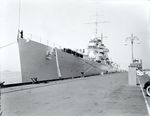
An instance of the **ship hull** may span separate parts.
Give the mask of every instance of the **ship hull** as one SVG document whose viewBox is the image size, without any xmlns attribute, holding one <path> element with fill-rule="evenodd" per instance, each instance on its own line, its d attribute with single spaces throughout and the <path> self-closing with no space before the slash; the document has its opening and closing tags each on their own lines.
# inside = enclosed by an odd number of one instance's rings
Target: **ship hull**
<svg viewBox="0 0 150 116">
<path fill-rule="evenodd" d="M 58 48 L 53 49 L 49 46 L 30 40 L 27 40 L 22 38 L 18 38 L 18 42 L 20 57 L 21 66 L 22 80 L 23 84 L 25 82 L 32 82 L 35 77 L 38 81 L 51 80 L 63 78 L 77 77 L 93 75 L 100 74 L 105 72 L 108 70 L 108 66 L 92 61 L 86 60 L 80 57 L 75 56 L 75 55 L 64 52 L 62 49 L 56 49 Z"/>
</svg>

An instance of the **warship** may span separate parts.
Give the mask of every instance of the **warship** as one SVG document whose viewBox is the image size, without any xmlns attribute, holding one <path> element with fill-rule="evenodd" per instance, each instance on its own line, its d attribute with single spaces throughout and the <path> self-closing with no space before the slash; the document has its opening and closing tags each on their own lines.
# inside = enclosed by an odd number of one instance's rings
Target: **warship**
<svg viewBox="0 0 150 116">
<path fill-rule="evenodd" d="M 103 43 L 102 38 L 103 40 L 103 36 L 101 33 L 101 37 L 97 36 L 98 31 L 98 27 L 97 12 L 96 13 L 96 21 L 93 23 L 96 24 L 96 28 L 95 33 L 96 33 L 95 38 L 91 39 L 88 44 L 87 53 L 85 53 L 85 49 L 77 51 L 78 50 L 73 50 L 69 48 L 60 48 L 47 45 L 31 40 L 31 38 L 24 37 L 24 32 L 20 28 L 20 22 L 21 1 L 19 0 L 19 16 L 18 33 L 17 40 L 19 48 L 20 60 L 21 67 L 22 83 L 31 82 L 62 79 L 66 78 L 83 77 L 87 76 L 100 74 L 112 72 L 116 72 L 118 67 L 114 67 L 113 62 L 109 60 L 108 54 L 109 50 L 107 49 Z"/>
<path fill-rule="evenodd" d="M 29 39 L 26 39 L 23 35 L 23 30 L 20 31 L 18 31 L 18 35 L 17 39 L 19 48 L 20 60 L 21 65 L 22 81 L 23 83 L 30 82 L 42 81 L 60 79 L 69 78 L 80 77 L 84 77 L 88 76 L 101 74 L 113 72 L 115 72 L 118 70 L 111 64 L 114 64 L 110 60 L 108 56 L 109 51 L 105 46 L 102 41 L 102 37 L 96 37 L 90 40 L 88 44 L 87 51 L 85 54 L 85 49 L 81 50 L 74 50 L 67 48 L 59 48 L 46 45 Z"/>
<path fill-rule="evenodd" d="M 5 87 L 10 87 L 12 85 L 2 86 L 0 97 L 1 101 L 1 106 L 0 115 L 7 116 L 22 116 L 33 115 L 31 116 L 44 115 L 63 116 L 90 115 L 88 116 L 95 115 L 109 115 L 107 116 L 116 115 L 120 115 L 145 116 L 150 115 L 150 103 L 148 98 L 145 94 L 143 88 L 146 89 L 147 95 L 150 96 L 149 91 L 150 85 L 149 87 L 150 82 L 145 83 L 149 77 L 145 76 L 137 77 L 137 79 L 141 86 L 128 86 L 128 73 L 119 71 L 118 67 L 114 65 L 114 64 L 108 55 L 109 49 L 104 45 L 103 40 L 104 37 L 102 33 L 101 36 L 97 36 L 97 27 L 96 28 L 96 34 L 95 38 L 91 39 L 88 44 L 87 49 L 79 50 L 73 50 L 69 48 L 60 48 L 47 45 L 29 39 L 23 35 L 23 31 L 19 29 L 17 39 L 19 49 L 21 68 L 22 78 L 22 82 L 20 85 L 24 85 L 23 83 L 33 83 L 41 81 L 45 82 L 49 80 L 59 80 L 68 78 L 83 77 L 90 76 L 92 78 L 80 78 L 72 80 L 67 80 L 55 82 L 45 84 L 34 84 L 23 86 L 18 86 L 11 88 L 2 88 Z M 107 73 L 112 73 L 114 72 L 119 72 L 119 73 L 104 75 L 105 76 L 91 76 L 93 75 L 97 75 Z M 13 43 L 6 45 L 6 46 L 14 44 Z M 4 85 L 3 81 L 0 85 Z M 97 26 L 97 22 L 95 22 L 96 26 Z M 14 84 L 15 86 L 20 84 Z"/>
</svg>

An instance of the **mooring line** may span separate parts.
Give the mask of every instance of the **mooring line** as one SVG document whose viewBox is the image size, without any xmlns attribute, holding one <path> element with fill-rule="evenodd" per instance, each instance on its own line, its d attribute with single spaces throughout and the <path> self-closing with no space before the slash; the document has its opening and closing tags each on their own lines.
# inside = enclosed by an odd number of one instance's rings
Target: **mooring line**
<svg viewBox="0 0 150 116">
<path fill-rule="evenodd" d="M 2 46 L 0 46 L 0 49 L 10 46 L 18 42 L 16 41 L 14 41 L 12 42 Z"/>
</svg>

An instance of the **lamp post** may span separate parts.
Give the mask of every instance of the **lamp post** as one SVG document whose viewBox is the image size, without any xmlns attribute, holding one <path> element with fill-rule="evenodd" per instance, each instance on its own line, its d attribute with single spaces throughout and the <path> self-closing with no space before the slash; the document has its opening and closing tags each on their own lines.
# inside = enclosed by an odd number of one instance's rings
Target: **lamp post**
<svg viewBox="0 0 150 116">
<path fill-rule="evenodd" d="M 135 41 L 139 41 L 139 38 L 138 37 L 133 35 L 132 33 L 131 36 L 127 37 L 125 40 L 125 42 L 129 41 L 131 43 L 131 47 L 132 57 L 132 64 L 134 61 L 134 53 L 133 48 Z M 126 43 L 125 45 L 127 45 Z"/>
</svg>

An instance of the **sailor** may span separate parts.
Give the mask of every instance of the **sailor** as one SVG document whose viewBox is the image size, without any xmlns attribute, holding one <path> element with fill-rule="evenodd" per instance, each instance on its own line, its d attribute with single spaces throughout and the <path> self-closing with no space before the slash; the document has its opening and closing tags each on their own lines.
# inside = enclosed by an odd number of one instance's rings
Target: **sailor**
<svg viewBox="0 0 150 116">
<path fill-rule="evenodd" d="M 23 30 L 21 30 L 20 35 L 21 38 L 23 38 Z"/>
<path fill-rule="evenodd" d="M 84 72 L 81 72 L 81 77 L 85 77 L 84 74 Z"/>
</svg>

